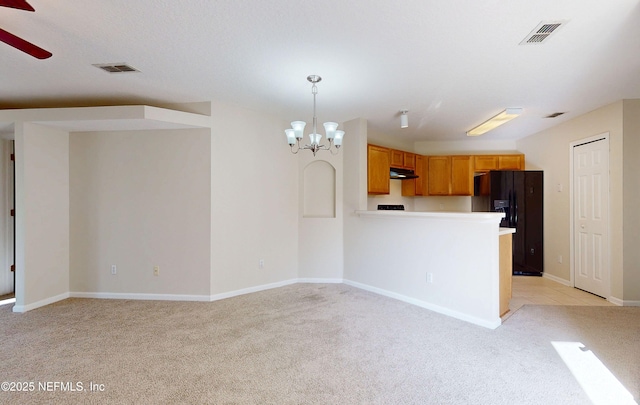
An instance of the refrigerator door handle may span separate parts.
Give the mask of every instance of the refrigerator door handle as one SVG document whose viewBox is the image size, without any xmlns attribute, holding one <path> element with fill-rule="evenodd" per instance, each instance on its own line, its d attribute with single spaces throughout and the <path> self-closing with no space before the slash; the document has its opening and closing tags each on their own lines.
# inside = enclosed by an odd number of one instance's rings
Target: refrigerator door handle
<svg viewBox="0 0 640 405">
<path fill-rule="evenodd" d="M 513 195 L 514 205 L 514 227 L 518 228 L 517 227 L 518 219 L 518 210 L 517 197 L 515 191 Z"/>
<path fill-rule="evenodd" d="M 508 209 L 509 210 L 508 215 L 508 219 L 507 217 L 509 227 L 513 227 L 514 218 L 514 214 L 513 195 L 512 190 L 509 190 L 508 195 L 509 206 Z"/>
</svg>

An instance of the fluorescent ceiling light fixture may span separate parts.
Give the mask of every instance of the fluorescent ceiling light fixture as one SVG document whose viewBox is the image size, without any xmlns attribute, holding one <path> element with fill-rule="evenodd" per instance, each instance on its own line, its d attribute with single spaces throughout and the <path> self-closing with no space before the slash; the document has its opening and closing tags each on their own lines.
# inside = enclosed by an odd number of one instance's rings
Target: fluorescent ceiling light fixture
<svg viewBox="0 0 640 405">
<path fill-rule="evenodd" d="M 478 136 L 492 130 L 518 116 L 522 113 L 523 109 L 521 108 L 508 108 L 503 111 L 497 115 L 477 126 L 466 132 L 467 136 Z"/>
</svg>

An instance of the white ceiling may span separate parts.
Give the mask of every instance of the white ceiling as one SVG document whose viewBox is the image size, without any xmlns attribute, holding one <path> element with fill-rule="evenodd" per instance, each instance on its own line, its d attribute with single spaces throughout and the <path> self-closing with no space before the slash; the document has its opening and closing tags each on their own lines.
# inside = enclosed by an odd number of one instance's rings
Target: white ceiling
<svg viewBox="0 0 640 405">
<path fill-rule="evenodd" d="M 400 2 L 388 0 L 351 1 L 339 0 L 216 0 L 108 0 L 29 0 L 36 13 L 0 7 L 0 27 L 53 52 L 53 58 L 39 61 L 0 42 L 0 108 L 126 104 L 139 103 L 155 105 L 216 100 L 230 102 L 292 120 L 312 121 L 312 98 L 308 74 L 322 75 L 317 101 L 318 121 L 344 121 L 359 117 L 365 118 L 373 130 L 409 140 L 468 140 L 464 132 L 507 107 L 524 107 L 523 116 L 479 138 L 497 140 L 524 137 L 622 98 L 640 98 L 640 0 L 407 0 Z M 546 20 L 568 20 L 567 24 L 541 45 L 518 45 L 535 26 Z M 91 64 L 126 62 L 142 72 L 127 74 L 108 74 Z M 409 109 L 409 129 L 399 130 L 399 110 Z M 557 111 L 568 113 L 555 119 L 543 118 Z"/>
</svg>

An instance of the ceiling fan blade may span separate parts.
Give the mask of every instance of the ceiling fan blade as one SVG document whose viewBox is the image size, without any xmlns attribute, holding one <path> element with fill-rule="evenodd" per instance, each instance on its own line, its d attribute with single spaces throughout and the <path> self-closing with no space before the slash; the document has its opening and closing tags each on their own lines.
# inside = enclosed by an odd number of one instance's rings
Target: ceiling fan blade
<svg viewBox="0 0 640 405">
<path fill-rule="evenodd" d="M 52 56 L 53 54 L 31 43 L 8 32 L 0 28 L 0 41 L 4 42 L 11 46 L 24 52 L 36 58 L 41 59 L 46 59 Z"/>
<path fill-rule="evenodd" d="M 25 0 L 0 0 L 0 6 L 14 8 L 29 11 L 35 11 L 35 9 Z"/>
</svg>

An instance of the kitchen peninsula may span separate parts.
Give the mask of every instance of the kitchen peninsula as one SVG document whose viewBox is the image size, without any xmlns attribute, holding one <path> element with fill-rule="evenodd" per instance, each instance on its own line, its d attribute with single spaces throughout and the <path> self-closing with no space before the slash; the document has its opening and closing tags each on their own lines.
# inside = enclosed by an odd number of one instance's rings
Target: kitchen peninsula
<svg viewBox="0 0 640 405">
<path fill-rule="evenodd" d="M 355 246 L 367 251 L 366 258 L 358 267 L 363 270 L 356 277 L 362 281 L 353 285 L 402 300 L 428 309 L 489 328 L 497 328 L 501 323 L 500 317 L 508 308 L 511 274 L 501 276 L 500 271 L 510 272 L 510 260 L 507 268 L 500 265 L 500 257 L 510 257 L 510 252 L 501 254 L 499 240 L 504 237 L 508 242 L 513 230 L 509 228 L 498 228 L 503 213 L 483 212 L 417 212 L 395 211 L 367 211 L 359 210 L 354 213 L 359 217 L 360 239 Z"/>
</svg>

